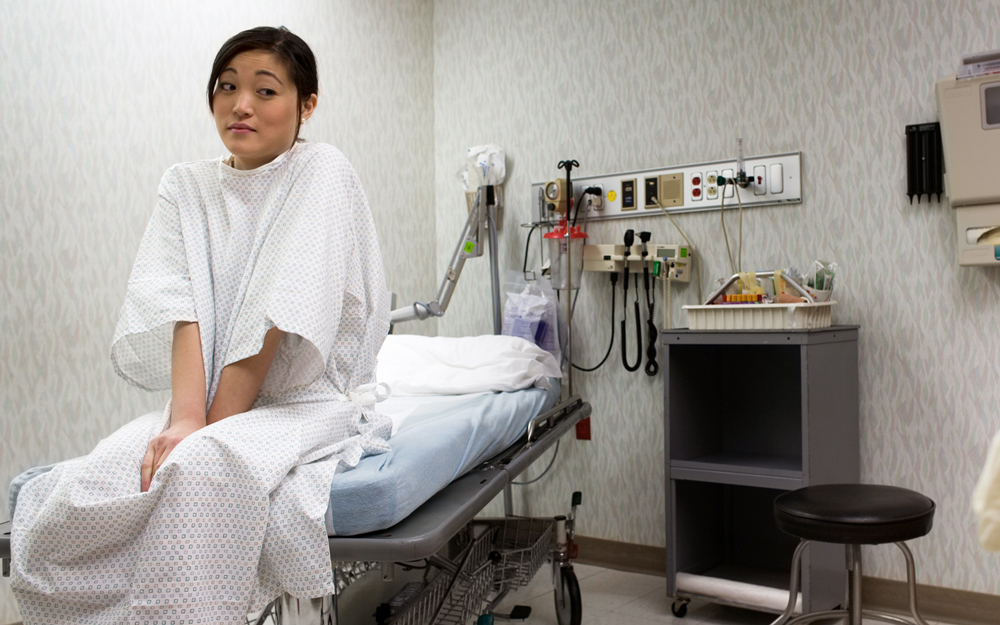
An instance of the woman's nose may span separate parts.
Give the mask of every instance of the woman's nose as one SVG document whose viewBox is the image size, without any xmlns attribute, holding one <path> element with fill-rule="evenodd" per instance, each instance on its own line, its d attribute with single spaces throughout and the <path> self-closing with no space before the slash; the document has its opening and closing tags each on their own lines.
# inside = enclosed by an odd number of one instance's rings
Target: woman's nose
<svg viewBox="0 0 1000 625">
<path fill-rule="evenodd" d="M 245 117 L 251 115 L 253 110 L 252 107 L 252 102 L 250 94 L 245 93 L 241 93 L 237 98 L 234 104 L 234 112 L 241 117 Z"/>
</svg>

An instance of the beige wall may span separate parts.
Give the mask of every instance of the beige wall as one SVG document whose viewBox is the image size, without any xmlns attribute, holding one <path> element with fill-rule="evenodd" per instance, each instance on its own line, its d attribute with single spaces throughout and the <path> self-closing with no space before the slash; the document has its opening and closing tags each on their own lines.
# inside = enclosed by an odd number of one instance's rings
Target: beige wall
<svg viewBox="0 0 1000 625">
<path fill-rule="evenodd" d="M 438 266 L 442 267 L 465 209 L 453 175 L 466 147 L 492 141 L 507 148 L 508 163 L 502 256 L 504 267 L 520 267 L 527 231 L 516 226 L 530 220 L 529 184 L 557 177 L 556 162 L 575 157 L 583 176 L 734 158 L 736 137 L 743 136 L 749 154 L 803 151 L 803 204 L 747 210 L 744 225 L 744 266 L 763 269 L 804 265 L 817 258 L 837 260 L 841 265 L 836 322 L 860 325 L 862 480 L 915 488 L 937 500 L 934 532 L 915 544 L 920 582 L 988 593 L 1000 592 L 1000 557 L 978 548 L 969 500 L 990 436 L 1000 428 L 1000 269 L 959 268 L 954 261 L 955 220 L 946 204 L 909 205 L 906 195 L 904 125 L 936 120 L 932 84 L 955 69 L 961 53 L 1000 48 L 1000 6 L 995 2 L 931 1 L 574 1 L 464 2 L 437 0 L 434 18 L 434 77 Z M 593 441 L 565 444 L 551 476 L 519 493 L 520 511 L 564 512 L 573 489 L 585 492 L 577 530 L 584 535 L 652 545 L 664 545 L 662 379 L 624 373 L 617 350 L 603 370 L 576 376 L 577 390 L 594 405 Z M 610 296 L 605 276 L 586 275 L 577 307 L 575 353 L 583 365 L 596 365 L 607 346 Z M 490 331 L 486 268 L 470 265 L 466 280 L 480 279 L 478 288 L 461 288 L 438 330 L 447 336 Z M 718 212 L 679 217 L 702 261 L 700 272 L 706 287 L 727 272 Z M 592 242 L 617 242 L 626 228 L 652 231 L 656 242 L 679 240 L 665 218 L 646 218 L 591 225 Z M 904 569 L 889 548 L 867 552 L 866 574 L 900 579 Z M 696 303 L 696 288 L 677 287 L 677 305 Z M 748 401 L 760 400 L 772 380 L 754 380 Z"/>
<path fill-rule="evenodd" d="M 157 3 L 0 0 L 0 234 L 0 485 L 30 466 L 81 455 L 125 421 L 162 406 L 165 398 L 138 392 L 114 375 L 108 359 L 111 338 L 138 243 L 153 209 L 159 177 L 174 162 L 217 157 L 225 152 L 205 103 L 205 85 L 216 51 L 228 37 L 247 27 L 284 24 L 312 46 L 320 68 L 320 107 L 301 135 L 338 146 L 358 170 L 370 202 L 383 249 L 389 285 L 404 301 L 422 297 L 435 288 L 433 256 L 418 251 L 433 249 L 432 3 L 428 0 L 357 0 L 239 3 L 198 1 Z M 0 582 L 0 624 L 18 620 L 7 578 Z M 409 330 L 434 332 L 433 324 Z"/>
</svg>

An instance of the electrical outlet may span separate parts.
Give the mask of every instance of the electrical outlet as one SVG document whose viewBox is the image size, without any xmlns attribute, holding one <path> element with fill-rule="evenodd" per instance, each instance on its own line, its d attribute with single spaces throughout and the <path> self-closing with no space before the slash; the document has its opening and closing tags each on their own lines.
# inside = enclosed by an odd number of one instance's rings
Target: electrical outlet
<svg viewBox="0 0 1000 625">
<path fill-rule="evenodd" d="M 590 201 L 590 207 L 592 210 L 599 211 L 603 210 L 604 205 L 603 201 L 604 195 L 604 190 L 602 185 L 590 185 L 600 189 L 599 193 L 591 196 Z"/>
<path fill-rule="evenodd" d="M 637 209 L 636 200 L 636 179 L 621 180 L 621 211 L 633 211 Z"/>
<path fill-rule="evenodd" d="M 734 197 L 735 191 L 735 185 L 729 184 L 724 187 L 723 198 L 730 198 Z M 734 177 L 734 172 L 731 168 L 722 170 L 722 174 L 727 180 Z"/>
<path fill-rule="evenodd" d="M 663 205 L 660 199 L 659 184 L 659 176 L 654 176 L 652 177 L 646 177 L 644 180 L 645 199 L 644 206 L 647 209 L 656 209 Z"/>
<path fill-rule="evenodd" d="M 703 197 L 703 178 L 701 172 L 693 172 L 690 179 L 691 183 L 691 201 L 701 201 Z"/>
<path fill-rule="evenodd" d="M 708 171 L 705 176 L 705 197 L 709 200 L 715 200 L 718 196 L 718 188 L 717 171 Z"/>
</svg>

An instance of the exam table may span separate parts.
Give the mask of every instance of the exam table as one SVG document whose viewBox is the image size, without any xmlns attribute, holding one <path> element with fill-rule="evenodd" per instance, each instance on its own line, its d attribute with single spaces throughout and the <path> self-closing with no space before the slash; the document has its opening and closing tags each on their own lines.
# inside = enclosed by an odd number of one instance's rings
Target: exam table
<svg viewBox="0 0 1000 625">
<path fill-rule="evenodd" d="M 434 578 L 408 588 L 409 595 L 394 608 L 386 608 L 371 621 L 391 625 L 430 623 L 466 623 L 479 614 L 489 614 L 504 595 L 529 581 L 546 558 L 553 562 L 561 624 L 580 623 L 580 599 L 574 576 L 569 586 L 562 580 L 573 572 L 567 549 L 572 539 L 572 518 L 524 519 L 512 515 L 511 482 L 581 420 L 590 416 L 591 406 L 576 397 L 552 405 L 558 395 L 550 391 L 542 413 L 530 416 L 516 440 L 488 458 L 464 458 L 476 466 L 453 480 L 392 526 L 355 535 L 330 535 L 331 560 L 337 563 L 366 563 L 352 571 L 378 569 L 383 580 L 392 582 L 398 564 L 425 560 L 440 573 Z M 268 606 L 257 622 L 270 615 L 274 623 L 340 623 L 336 596 L 304 602 L 285 595 Z M 499 494 L 504 493 L 505 519 L 477 522 L 476 515 Z M 0 555 L 4 577 L 10 574 L 10 521 L 0 524 Z M 344 571 L 353 567 L 337 566 L 334 572 L 339 589 L 348 586 Z M 344 525 L 328 517 L 328 529 L 334 534 Z M 377 524 L 391 517 L 368 514 L 366 518 Z M 403 441 L 405 432 L 403 427 L 394 441 Z M 379 462 L 379 456 L 372 456 L 370 462 Z"/>
</svg>

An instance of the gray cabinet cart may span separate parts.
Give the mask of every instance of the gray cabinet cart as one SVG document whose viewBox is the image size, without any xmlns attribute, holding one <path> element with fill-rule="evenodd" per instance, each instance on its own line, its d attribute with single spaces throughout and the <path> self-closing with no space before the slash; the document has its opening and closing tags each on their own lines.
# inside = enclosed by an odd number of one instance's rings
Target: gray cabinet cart
<svg viewBox="0 0 1000 625">
<path fill-rule="evenodd" d="M 667 595 L 674 597 L 673 612 L 682 617 L 692 596 L 702 596 L 716 602 L 780 613 L 787 599 L 790 564 L 797 540 L 780 532 L 774 523 L 772 501 L 781 492 L 822 483 L 855 483 L 859 481 L 858 326 L 837 326 L 825 329 L 794 331 L 703 331 L 675 330 L 663 332 L 666 517 Z M 843 546 L 814 543 L 803 558 L 801 593 L 802 610 L 809 611 L 831 608 L 843 602 L 846 583 Z"/>
</svg>

